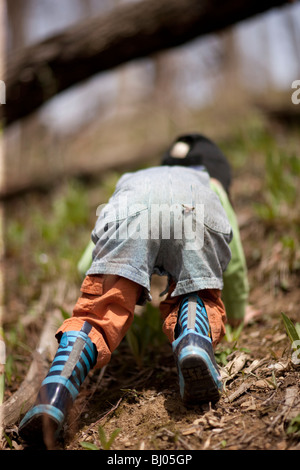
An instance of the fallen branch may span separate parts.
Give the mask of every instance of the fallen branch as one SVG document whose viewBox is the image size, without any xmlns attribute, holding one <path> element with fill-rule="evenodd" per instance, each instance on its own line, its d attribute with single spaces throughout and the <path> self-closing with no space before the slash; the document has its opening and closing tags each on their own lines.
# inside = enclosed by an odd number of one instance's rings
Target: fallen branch
<svg viewBox="0 0 300 470">
<path fill-rule="evenodd" d="M 242 395 L 243 394 L 254 384 L 255 380 L 254 377 L 253 379 L 244 381 L 238 388 L 238 389 L 225 398 L 225 402 L 232 402 Z"/>
<path fill-rule="evenodd" d="M 214 0 L 170 0 L 166 3 L 159 0 L 145 0 L 137 3 L 121 5 L 105 15 L 89 19 L 39 43 L 20 50 L 8 58 L 5 80 L 6 86 L 6 105 L 0 108 L 0 119 L 4 117 L 6 125 L 26 116 L 59 93 L 99 73 L 113 68 L 130 61 L 149 56 L 159 51 L 175 47 L 198 37 L 218 31 L 275 7 L 286 4 L 288 0 L 261 0 L 261 2 L 228 0 L 221 2 Z"/>
<path fill-rule="evenodd" d="M 45 323 L 38 346 L 33 355 L 33 359 L 28 372 L 24 380 L 19 388 L 0 408 L 0 414 L 2 421 L 1 425 L 3 429 L 16 423 L 22 414 L 26 413 L 34 403 L 37 394 L 42 381 L 48 372 L 50 360 L 53 358 L 57 349 L 57 342 L 55 338 L 55 332 L 57 329 L 57 323 L 61 318 L 61 313 L 58 309 L 55 311 L 50 313 Z"/>
</svg>

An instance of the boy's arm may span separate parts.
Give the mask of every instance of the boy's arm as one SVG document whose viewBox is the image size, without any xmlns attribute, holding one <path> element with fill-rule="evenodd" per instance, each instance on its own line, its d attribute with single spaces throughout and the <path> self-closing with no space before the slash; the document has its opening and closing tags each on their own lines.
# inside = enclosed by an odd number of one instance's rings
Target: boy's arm
<svg viewBox="0 0 300 470">
<path fill-rule="evenodd" d="M 229 220 L 233 231 L 233 238 L 230 243 L 230 247 L 232 255 L 231 259 L 226 270 L 223 274 L 223 279 L 224 285 L 222 294 L 222 298 L 225 305 L 228 321 L 233 327 L 244 321 L 246 308 L 248 301 L 249 288 L 246 262 L 240 236 L 240 233 L 236 216 L 228 197 L 227 194 L 219 182 L 211 179 L 211 187 L 219 197 Z"/>
</svg>

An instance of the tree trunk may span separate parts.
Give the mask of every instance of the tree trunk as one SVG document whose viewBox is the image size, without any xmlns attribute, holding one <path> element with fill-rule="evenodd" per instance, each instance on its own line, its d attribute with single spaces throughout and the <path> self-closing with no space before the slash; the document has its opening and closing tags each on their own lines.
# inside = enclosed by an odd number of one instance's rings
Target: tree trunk
<svg viewBox="0 0 300 470">
<path fill-rule="evenodd" d="M 7 90 L 7 105 L 0 107 L 0 119 L 4 117 L 4 123 L 7 125 L 31 113 L 52 97 L 66 89 L 98 73 L 115 67 L 128 61 L 151 55 L 158 51 L 178 46 L 196 37 L 218 31 L 238 22 L 272 8 L 285 4 L 288 0 L 262 0 L 258 3 L 251 0 L 227 0 L 222 2 L 215 0 L 170 0 L 166 2 L 159 0 L 145 0 L 139 3 L 122 4 L 106 15 L 89 19 L 65 31 L 39 43 L 18 51 L 12 57 L 8 57 L 7 71 L 5 79 Z"/>
</svg>

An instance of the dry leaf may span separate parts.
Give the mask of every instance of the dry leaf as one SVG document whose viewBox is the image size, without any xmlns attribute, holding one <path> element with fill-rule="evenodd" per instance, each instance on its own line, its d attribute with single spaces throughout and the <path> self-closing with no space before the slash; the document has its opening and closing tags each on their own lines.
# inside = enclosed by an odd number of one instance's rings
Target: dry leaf
<svg viewBox="0 0 300 470">
<path fill-rule="evenodd" d="M 221 370 L 221 375 L 222 379 L 225 379 L 232 378 L 242 370 L 248 358 L 249 358 L 248 355 L 242 352 L 236 357 L 232 360 L 224 367 Z"/>
<path fill-rule="evenodd" d="M 210 445 L 210 437 L 208 437 L 208 438 L 204 444 L 203 449 L 206 450 Z"/>
<path fill-rule="evenodd" d="M 254 411 L 258 408 L 257 407 L 253 398 L 252 399 L 244 401 L 240 406 L 246 410 L 243 411 Z"/>
<path fill-rule="evenodd" d="M 268 366 L 268 369 L 275 370 L 277 372 L 283 371 L 288 369 L 289 365 L 289 360 L 285 361 L 280 361 L 275 363 Z"/>
<path fill-rule="evenodd" d="M 182 431 L 182 435 L 186 436 L 189 435 L 197 433 L 199 433 L 200 428 L 196 426 L 190 426 L 192 427 L 185 429 L 187 430 Z"/>
<path fill-rule="evenodd" d="M 255 370 L 266 361 L 265 359 L 257 360 L 257 359 L 253 361 L 248 367 L 244 369 L 244 372 L 247 374 L 249 374 Z"/>
<path fill-rule="evenodd" d="M 258 388 L 274 388 L 274 385 L 268 381 L 264 379 L 260 379 L 256 381 L 254 385 Z"/>
<path fill-rule="evenodd" d="M 293 387 L 288 387 L 286 390 L 285 396 L 285 400 L 283 412 L 286 421 L 289 421 L 294 418 L 299 414 L 299 391 L 297 386 L 291 386 Z"/>
</svg>

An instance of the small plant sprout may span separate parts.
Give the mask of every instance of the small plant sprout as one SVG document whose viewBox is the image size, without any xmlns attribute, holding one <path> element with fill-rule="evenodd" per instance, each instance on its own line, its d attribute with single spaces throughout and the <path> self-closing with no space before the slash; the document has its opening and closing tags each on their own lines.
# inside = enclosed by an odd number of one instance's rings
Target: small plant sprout
<svg viewBox="0 0 300 470">
<path fill-rule="evenodd" d="M 298 365 L 300 364 L 300 327 L 299 323 L 294 324 L 290 319 L 291 318 L 287 317 L 282 311 L 281 315 L 283 320 L 287 335 L 291 343 L 292 351 L 293 349 L 292 360 L 293 364 Z"/>
<path fill-rule="evenodd" d="M 106 434 L 103 427 L 99 425 L 98 432 L 100 440 L 103 450 L 110 450 L 111 447 L 118 434 L 120 433 L 121 429 L 119 428 L 115 429 L 112 433 L 109 439 L 107 439 Z"/>
<path fill-rule="evenodd" d="M 108 439 L 107 437 L 103 427 L 100 425 L 98 428 L 98 434 L 101 445 L 101 447 L 99 447 L 95 444 L 90 442 L 84 442 L 84 441 L 80 443 L 82 447 L 86 450 L 101 450 L 101 448 L 104 450 L 110 450 L 111 447 L 114 441 L 121 430 L 120 428 L 115 429 L 111 434 L 111 435 Z"/>
</svg>

